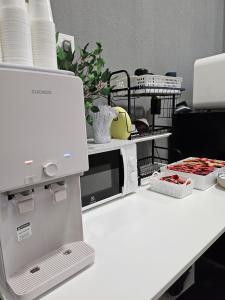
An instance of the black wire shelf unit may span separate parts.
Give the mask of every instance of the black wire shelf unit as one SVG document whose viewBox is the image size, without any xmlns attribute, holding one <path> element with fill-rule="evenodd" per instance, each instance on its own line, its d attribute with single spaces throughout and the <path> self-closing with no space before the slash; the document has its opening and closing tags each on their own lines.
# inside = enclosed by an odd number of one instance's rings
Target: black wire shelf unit
<svg viewBox="0 0 225 300">
<path fill-rule="evenodd" d="M 131 87 L 131 79 L 129 73 L 125 70 L 119 70 L 115 72 L 112 72 L 108 81 L 108 86 L 112 86 L 112 78 L 119 75 L 124 74 L 127 79 L 127 88 L 112 88 L 112 92 L 108 97 L 108 104 L 112 106 L 117 106 L 118 100 L 126 101 L 127 111 L 133 123 L 136 119 L 136 109 L 139 98 L 146 98 L 151 100 L 154 96 L 158 98 L 161 105 L 158 113 L 151 111 L 151 118 L 152 120 L 148 130 L 141 134 L 136 131 L 131 132 L 130 139 L 139 139 L 145 137 L 152 137 L 151 142 L 152 155 L 138 160 L 138 169 L 139 181 L 144 178 L 148 177 L 156 171 L 160 170 L 159 163 L 168 163 L 168 157 L 162 157 L 158 154 L 160 150 L 169 151 L 168 147 L 157 146 L 157 142 L 154 140 L 154 136 L 162 135 L 166 133 L 170 133 L 172 128 L 172 117 L 175 112 L 177 102 L 178 103 L 182 93 L 186 89 L 174 87 L 152 86 L 147 86 Z M 166 124 L 165 118 L 166 119 L 170 120 L 171 125 Z"/>
</svg>

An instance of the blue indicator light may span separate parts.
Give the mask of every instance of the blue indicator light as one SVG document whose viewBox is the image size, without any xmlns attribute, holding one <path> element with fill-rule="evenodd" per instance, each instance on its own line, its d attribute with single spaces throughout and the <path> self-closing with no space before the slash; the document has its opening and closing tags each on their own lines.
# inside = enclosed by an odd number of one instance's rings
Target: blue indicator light
<svg viewBox="0 0 225 300">
<path fill-rule="evenodd" d="M 71 153 L 65 153 L 64 156 L 64 158 L 68 158 L 72 156 Z"/>
</svg>

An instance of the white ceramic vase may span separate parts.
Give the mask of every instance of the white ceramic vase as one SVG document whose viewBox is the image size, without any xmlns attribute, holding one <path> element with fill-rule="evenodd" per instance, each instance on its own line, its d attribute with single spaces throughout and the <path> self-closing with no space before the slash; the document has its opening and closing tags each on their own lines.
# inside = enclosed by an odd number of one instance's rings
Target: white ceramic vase
<svg viewBox="0 0 225 300">
<path fill-rule="evenodd" d="M 109 143 L 111 140 L 111 133 L 110 131 L 112 120 L 117 117 L 117 113 L 112 107 L 105 105 L 101 105 L 97 107 L 99 108 L 99 112 L 94 113 L 90 112 L 93 122 L 93 126 L 94 142 L 97 144 L 102 144 Z"/>
</svg>

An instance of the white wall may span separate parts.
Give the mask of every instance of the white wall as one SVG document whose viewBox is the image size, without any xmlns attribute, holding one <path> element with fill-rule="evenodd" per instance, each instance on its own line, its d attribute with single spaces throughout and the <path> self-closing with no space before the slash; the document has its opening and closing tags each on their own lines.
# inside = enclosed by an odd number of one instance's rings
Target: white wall
<svg viewBox="0 0 225 300">
<path fill-rule="evenodd" d="M 104 56 L 111 70 L 115 70 L 125 68 L 131 73 L 138 67 L 146 67 L 155 73 L 164 73 L 170 70 L 176 70 L 178 74 L 184 77 L 184 84 L 187 90 L 185 97 L 190 101 L 192 97 L 193 65 L 196 58 L 207 56 L 223 52 L 224 6 L 224 0 L 68 0 L 64 1 L 60 0 L 51 0 L 52 4 L 55 22 L 58 31 L 75 35 L 76 42 L 82 46 L 87 42 L 102 41 L 104 48 Z"/>
</svg>

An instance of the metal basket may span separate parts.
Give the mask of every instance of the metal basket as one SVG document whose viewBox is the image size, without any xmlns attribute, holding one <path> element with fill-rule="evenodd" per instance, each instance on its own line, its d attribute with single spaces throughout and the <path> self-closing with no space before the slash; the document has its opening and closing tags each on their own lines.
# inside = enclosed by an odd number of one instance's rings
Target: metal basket
<svg viewBox="0 0 225 300">
<path fill-rule="evenodd" d="M 143 179 L 149 177 L 155 172 L 160 170 L 161 165 L 156 163 L 157 164 L 152 164 L 152 156 L 150 156 L 138 160 L 138 172 L 139 186 L 141 183 L 141 179 Z"/>
</svg>

